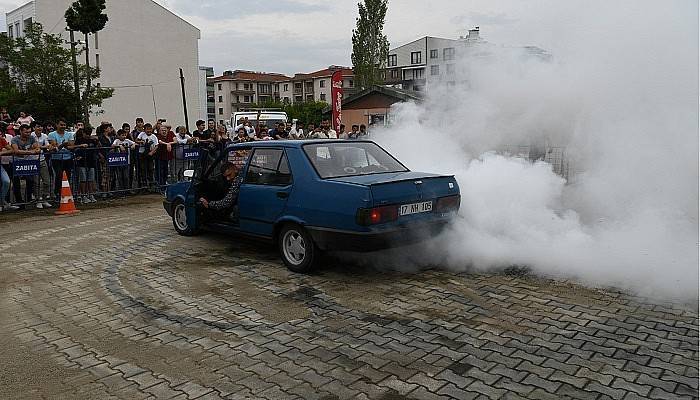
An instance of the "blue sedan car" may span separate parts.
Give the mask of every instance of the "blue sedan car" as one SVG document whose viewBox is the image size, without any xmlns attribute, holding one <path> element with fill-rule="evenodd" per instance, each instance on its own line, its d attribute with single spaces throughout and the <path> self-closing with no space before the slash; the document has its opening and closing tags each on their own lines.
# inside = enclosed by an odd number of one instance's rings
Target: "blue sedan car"
<svg viewBox="0 0 700 400">
<path fill-rule="evenodd" d="M 202 227 L 270 239 L 278 245 L 281 257 L 288 268 L 296 272 L 308 272 L 313 268 L 322 252 L 328 250 L 370 251 L 414 243 L 439 233 L 456 214 L 460 205 L 460 191 L 454 176 L 411 171 L 373 141 L 307 140 L 303 141 L 264 141 L 231 145 L 224 149 L 203 154 L 189 181 L 181 182 L 168 187 L 164 204 L 177 232 L 183 235 L 195 235 Z M 225 211 L 216 212 L 197 204 L 200 197 L 215 200 L 224 197 L 229 184 L 222 176 L 221 166 L 227 162 L 238 163 L 244 175 L 237 206 Z"/>
</svg>

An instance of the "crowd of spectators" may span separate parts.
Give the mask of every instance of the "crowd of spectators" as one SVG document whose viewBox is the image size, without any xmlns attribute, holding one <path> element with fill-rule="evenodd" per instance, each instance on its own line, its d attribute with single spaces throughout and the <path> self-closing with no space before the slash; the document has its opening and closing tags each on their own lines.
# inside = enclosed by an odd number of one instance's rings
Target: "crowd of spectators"
<svg viewBox="0 0 700 400">
<path fill-rule="evenodd" d="M 67 176 L 77 201 L 81 203 L 91 203 L 106 197 L 144 191 L 162 191 L 167 184 L 182 179 L 184 172 L 192 163 L 192 157 L 188 157 L 188 149 L 221 149 L 229 144 L 265 140 L 340 139 L 358 139 L 368 134 L 365 125 L 353 125 L 348 133 L 342 124 L 338 132 L 332 129 L 329 121 L 324 119 L 318 127 L 313 122 L 306 125 L 295 119 L 291 123 L 279 122 L 271 126 L 241 118 L 236 126 L 228 128 L 213 121 L 196 121 L 196 130 L 189 132 L 183 125 L 174 128 L 161 118 L 152 124 L 144 122 L 144 118 L 136 118 L 134 126 L 124 122 L 117 130 L 109 121 L 104 121 L 94 129 L 77 120 L 71 127 L 61 118 L 51 122 L 39 122 L 23 111 L 14 120 L 4 108 L 0 111 L 0 211 L 15 210 L 32 204 L 36 208 L 54 207 L 59 202 L 63 174 Z M 32 174 L 16 174 L 13 165 L 18 165 L 24 160 L 38 161 L 37 170 Z M 112 165 L 110 155 L 116 153 L 123 156 L 123 162 Z"/>
</svg>

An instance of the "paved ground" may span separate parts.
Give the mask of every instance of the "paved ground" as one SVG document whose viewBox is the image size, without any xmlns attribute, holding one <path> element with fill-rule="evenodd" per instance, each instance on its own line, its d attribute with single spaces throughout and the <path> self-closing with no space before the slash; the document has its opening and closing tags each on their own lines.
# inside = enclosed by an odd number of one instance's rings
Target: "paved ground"
<svg viewBox="0 0 700 400">
<path fill-rule="evenodd" d="M 188 239 L 177 235 L 157 202 L 87 211 L 76 217 L 56 218 L 34 214 L 19 218 L 0 215 L 0 398 L 123 399 L 146 398 L 375 399 L 486 398 L 575 399 L 698 398 L 698 311 L 691 307 L 653 304 L 627 295 L 515 275 L 476 275 L 429 271 L 412 274 L 376 271 L 331 260 L 323 271 L 313 276 L 293 275 L 285 269 L 269 246 L 240 242 L 214 233 Z"/>
</svg>

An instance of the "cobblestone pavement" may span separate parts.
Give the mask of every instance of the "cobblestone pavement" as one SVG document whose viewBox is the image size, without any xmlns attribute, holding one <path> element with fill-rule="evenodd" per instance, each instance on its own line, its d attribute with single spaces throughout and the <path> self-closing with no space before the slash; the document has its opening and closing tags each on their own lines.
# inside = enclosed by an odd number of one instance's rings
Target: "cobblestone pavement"
<svg viewBox="0 0 700 400">
<path fill-rule="evenodd" d="M 507 274 L 458 274 L 431 270 L 417 273 L 382 272 L 333 261 L 315 276 L 294 275 L 285 269 L 270 246 L 248 243 L 211 233 L 192 238 L 178 236 L 158 203 L 84 212 L 78 216 L 63 218 L 36 216 L 0 224 L 3 237 L 0 246 L 0 398 L 119 399 L 161 398 L 192 399 L 242 398 L 271 399 L 431 399 L 435 398 L 480 399 L 577 399 L 698 398 L 698 311 L 693 307 L 654 304 L 625 294 Z"/>
</svg>

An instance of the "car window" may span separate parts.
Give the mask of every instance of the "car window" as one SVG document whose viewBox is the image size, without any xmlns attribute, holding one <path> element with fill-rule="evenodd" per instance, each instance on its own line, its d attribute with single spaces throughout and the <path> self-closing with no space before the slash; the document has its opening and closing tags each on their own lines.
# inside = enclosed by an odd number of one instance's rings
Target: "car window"
<svg viewBox="0 0 700 400">
<path fill-rule="evenodd" d="M 313 144 L 304 145 L 304 151 L 322 178 L 332 178 L 390 172 L 401 172 L 408 171 L 401 163 L 375 143 L 367 142 L 344 142 Z"/>
<path fill-rule="evenodd" d="M 282 149 L 266 149 L 255 149 L 250 161 L 245 180 L 245 183 L 252 184 L 282 186 L 292 184 L 292 175 L 288 163 L 286 155 Z"/>
</svg>

